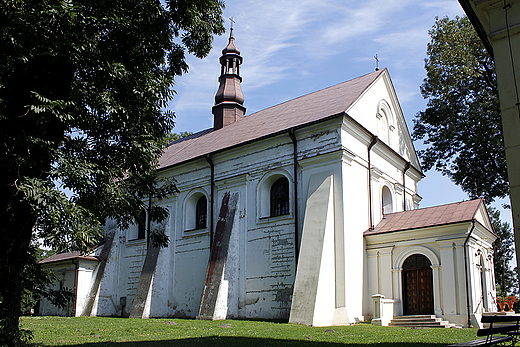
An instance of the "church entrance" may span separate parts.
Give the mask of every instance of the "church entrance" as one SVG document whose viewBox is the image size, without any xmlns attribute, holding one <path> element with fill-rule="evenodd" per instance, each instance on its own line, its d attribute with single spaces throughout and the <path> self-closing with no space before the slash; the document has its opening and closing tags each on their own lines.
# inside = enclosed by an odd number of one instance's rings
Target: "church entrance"
<svg viewBox="0 0 520 347">
<path fill-rule="evenodd" d="M 408 257 L 403 264 L 403 279 L 404 315 L 413 315 L 434 314 L 433 297 L 433 282 L 431 264 L 428 258 L 420 254 L 415 254 Z"/>
</svg>

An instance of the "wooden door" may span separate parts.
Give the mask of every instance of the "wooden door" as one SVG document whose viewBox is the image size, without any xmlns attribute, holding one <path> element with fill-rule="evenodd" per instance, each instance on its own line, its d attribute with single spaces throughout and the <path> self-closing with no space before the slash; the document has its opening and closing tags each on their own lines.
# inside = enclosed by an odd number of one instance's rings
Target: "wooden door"
<svg viewBox="0 0 520 347">
<path fill-rule="evenodd" d="M 411 315 L 434 314 L 433 303 L 433 287 L 431 263 L 425 256 L 417 254 L 409 257 L 403 265 L 404 313 L 406 315 Z"/>
</svg>

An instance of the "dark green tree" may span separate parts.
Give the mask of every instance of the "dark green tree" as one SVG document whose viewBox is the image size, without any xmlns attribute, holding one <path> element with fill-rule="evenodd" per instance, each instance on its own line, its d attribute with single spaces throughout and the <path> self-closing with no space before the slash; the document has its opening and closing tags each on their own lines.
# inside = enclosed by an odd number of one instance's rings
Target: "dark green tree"
<svg viewBox="0 0 520 347">
<path fill-rule="evenodd" d="M 174 180 L 160 180 L 155 169 L 163 147 L 163 138 L 170 133 L 174 124 L 172 115 L 162 111 L 173 95 L 174 77 L 188 71 L 184 53 L 191 53 L 201 58 L 210 52 L 213 35 L 223 33 L 222 0 L 102 0 L 43 0 L 3 0 L 0 4 L 0 164 L 3 178 L 0 187 L 0 286 L 0 336 L 5 337 L 9 346 L 16 345 L 24 268 L 29 261 L 29 247 L 31 239 L 36 236 L 44 241 L 45 245 L 57 250 L 87 250 L 102 237 L 101 225 L 108 218 L 115 219 L 123 228 L 134 221 L 143 207 L 143 198 L 150 197 L 161 199 L 175 192 Z M 166 210 L 154 206 L 149 212 L 151 221 L 159 221 L 166 217 Z M 72 192 L 67 196 L 62 189 Z"/>
<path fill-rule="evenodd" d="M 193 132 L 183 131 L 185 132 L 175 133 L 171 133 L 167 135 L 164 139 L 164 146 L 167 146 L 172 142 L 188 136 L 193 135 Z"/>
<path fill-rule="evenodd" d="M 493 243 L 494 257 L 494 264 L 495 280 L 497 288 L 497 295 L 504 296 L 514 294 L 518 285 L 518 279 L 516 270 L 511 269 L 510 264 L 512 262 L 514 253 L 514 236 L 511 228 L 509 224 L 500 220 L 500 213 L 497 209 L 490 207 L 488 211 L 494 230 L 498 237 L 496 241 Z"/>
<path fill-rule="evenodd" d="M 484 197 L 487 202 L 507 196 L 509 191 L 501 124 L 498 94 L 494 64 L 468 19 L 456 17 L 453 21 L 448 18 L 437 19 L 429 33 L 431 40 L 427 48 L 427 56 L 425 63 L 427 75 L 421 87 L 421 93 L 428 101 L 426 110 L 419 112 L 414 121 L 413 140 L 422 140 L 426 148 L 418 151 L 424 170 L 434 168 L 447 176 L 472 197 Z"/>
</svg>

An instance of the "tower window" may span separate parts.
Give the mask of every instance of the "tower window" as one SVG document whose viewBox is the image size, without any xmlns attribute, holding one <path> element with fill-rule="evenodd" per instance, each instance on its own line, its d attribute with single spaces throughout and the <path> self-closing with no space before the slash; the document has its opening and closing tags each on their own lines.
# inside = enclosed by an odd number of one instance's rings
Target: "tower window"
<svg viewBox="0 0 520 347">
<path fill-rule="evenodd" d="M 281 177 L 274 182 L 271 187 L 270 196 L 270 216 L 273 217 L 278 216 L 285 215 L 289 214 L 289 183 L 287 177 Z"/>
<path fill-rule="evenodd" d="M 196 209 L 196 229 L 201 229 L 206 228 L 207 218 L 207 200 L 206 196 L 202 195 L 198 200 L 197 202 Z"/>
</svg>

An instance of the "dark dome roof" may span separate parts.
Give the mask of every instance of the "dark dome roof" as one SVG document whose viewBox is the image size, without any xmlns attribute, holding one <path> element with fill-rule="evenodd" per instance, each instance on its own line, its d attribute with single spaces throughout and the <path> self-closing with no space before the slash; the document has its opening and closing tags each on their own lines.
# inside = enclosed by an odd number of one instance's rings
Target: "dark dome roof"
<svg viewBox="0 0 520 347">
<path fill-rule="evenodd" d="M 222 53 L 223 55 L 231 53 L 236 53 L 234 54 L 240 55 L 240 51 L 236 46 L 234 42 L 233 32 L 233 28 L 231 28 L 230 34 L 229 41 L 228 45 L 222 50 Z"/>
</svg>

